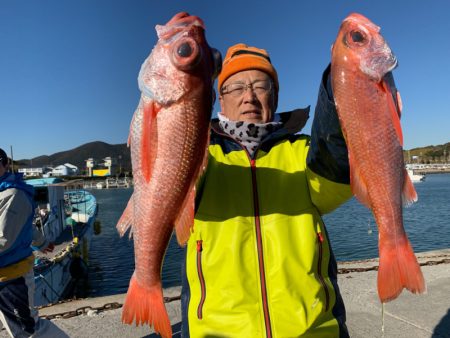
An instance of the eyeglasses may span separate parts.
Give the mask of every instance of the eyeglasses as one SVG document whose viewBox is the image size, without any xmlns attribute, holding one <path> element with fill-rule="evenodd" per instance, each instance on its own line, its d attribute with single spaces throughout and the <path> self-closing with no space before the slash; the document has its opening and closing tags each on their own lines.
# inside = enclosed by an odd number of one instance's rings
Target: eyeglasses
<svg viewBox="0 0 450 338">
<path fill-rule="evenodd" d="M 241 82 L 232 83 L 222 87 L 221 91 L 221 95 L 228 94 L 233 97 L 238 97 L 242 96 L 247 89 L 251 89 L 256 95 L 260 95 L 267 94 L 272 88 L 272 81 L 268 80 L 260 80 L 254 82 L 250 84 L 246 84 Z"/>
</svg>

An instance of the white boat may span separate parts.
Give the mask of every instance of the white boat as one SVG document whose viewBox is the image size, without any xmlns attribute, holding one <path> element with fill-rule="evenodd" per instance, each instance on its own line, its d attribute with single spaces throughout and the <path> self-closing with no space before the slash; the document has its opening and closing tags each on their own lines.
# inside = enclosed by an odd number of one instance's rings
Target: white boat
<svg viewBox="0 0 450 338">
<path fill-rule="evenodd" d="M 34 223 L 47 239 L 55 244 L 53 252 L 46 254 L 35 251 L 35 261 L 34 268 L 36 289 L 35 294 L 35 306 L 41 306 L 56 302 L 64 298 L 76 279 L 87 277 L 87 263 L 90 243 L 92 236 L 98 229 L 99 223 L 95 221 L 98 209 L 95 197 L 86 190 L 78 188 L 83 183 L 65 182 L 57 178 L 44 178 L 25 181 L 29 184 L 33 185 L 35 190 L 35 200 L 37 207 Z"/>
<path fill-rule="evenodd" d="M 406 169 L 410 178 L 413 183 L 420 182 L 425 180 L 425 175 L 419 174 L 415 174 L 413 169 L 410 169 L 408 168 Z"/>
</svg>

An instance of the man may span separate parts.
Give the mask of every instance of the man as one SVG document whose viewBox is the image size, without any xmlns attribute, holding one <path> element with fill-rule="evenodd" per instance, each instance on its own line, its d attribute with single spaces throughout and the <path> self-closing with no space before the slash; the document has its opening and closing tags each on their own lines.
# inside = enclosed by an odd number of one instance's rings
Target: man
<svg viewBox="0 0 450 338">
<path fill-rule="evenodd" d="M 321 215 L 330 212 L 351 197 L 347 149 L 341 131 L 329 83 L 330 69 L 325 70 L 320 88 L 311 137 L 298 133 L 304 125 L 308 117 L 309 108 L 276 114 L 279 86 L 277 73 L 266 50 L 238 44 L 228 49 L 218 81 L 219 97 L 222 112 L 212 122 L 208 166 L 198 185 L 194 228 L 187 245 L 183 276 L 182 305 L 182 332 L 185 337 L 349 337 L 345 322 L 345 309 L 338 289 L 336 264 Z"/>
<path fill-rule="evenodd" d="M 34 257 L 31 246 L 45 253 L 53 250 L 53 244 L 49 244 L 40 232 L 32 224 L 34 213 L 33 188 L 22 180 L 22 176 L 8 172 L 9 167 L 7 154 L 0 147 L 0 321 L 12 337 L 68 337 L 50 321 L 39 319 L 33 305 L 34 295 L 34 275 L 33 271 Z"/>
</svg>

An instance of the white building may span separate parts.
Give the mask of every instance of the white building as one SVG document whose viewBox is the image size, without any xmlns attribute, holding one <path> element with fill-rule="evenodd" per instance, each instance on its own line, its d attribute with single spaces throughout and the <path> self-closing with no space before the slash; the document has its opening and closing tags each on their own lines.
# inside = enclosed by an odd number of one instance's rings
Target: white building
<svg viewBox="0 0 450 338">
<path fill-rule="evenodd" d="M 93 158 L 88 158 L 90 159 L 85 160 L 86 164 L 86 166 L 88 169 L 88 176 L 91 177 L 92 177 L 92 170 L 95 165 L 95 162 Z"/>
<path fill-rule="evenodd" d="M 18 172 L 23 174 L 24 177 L 39 177 L 41 176 L 46 172 L 43 170 L 47 168 L 39 167 L 41 168 L 20 168 L 19 167 Z"/>
<path fill-rule="evenodd" d="M 66 164 L 60 165 L 52 169 L 53 170 L 46 175 L 50 176 L 71 176 L 78 175 L 79 171 L 78 167 L 69 163 L 64 163 Z"/>
</svg>

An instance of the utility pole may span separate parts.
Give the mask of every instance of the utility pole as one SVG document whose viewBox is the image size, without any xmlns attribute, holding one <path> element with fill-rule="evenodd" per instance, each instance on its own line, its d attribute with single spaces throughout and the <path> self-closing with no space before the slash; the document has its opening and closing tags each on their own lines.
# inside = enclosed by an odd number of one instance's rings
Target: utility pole
<svg viewBox="0 0 450 338">
<path fill-rule="evenodd" d="M 13 152 L 13 148 L 11 144 L 10 146 L 11 162 L 11 167 L 13 174 L 14 172 L 14 167 Z"/>
</svg>

